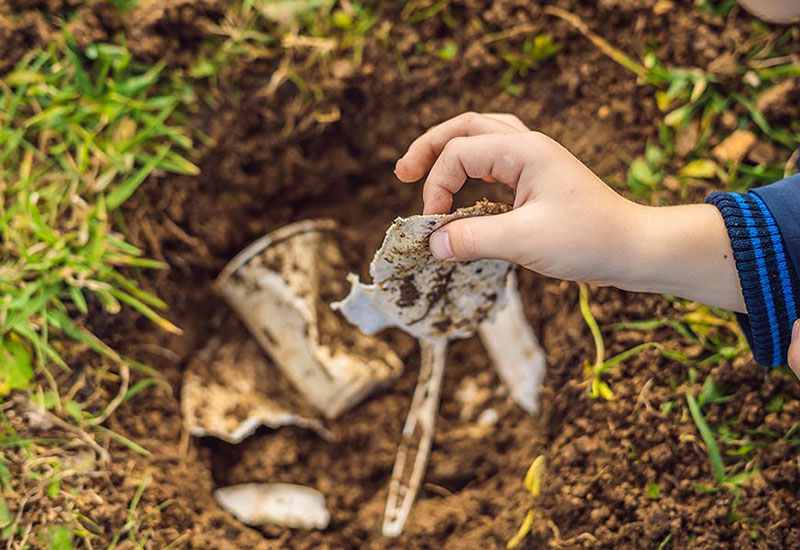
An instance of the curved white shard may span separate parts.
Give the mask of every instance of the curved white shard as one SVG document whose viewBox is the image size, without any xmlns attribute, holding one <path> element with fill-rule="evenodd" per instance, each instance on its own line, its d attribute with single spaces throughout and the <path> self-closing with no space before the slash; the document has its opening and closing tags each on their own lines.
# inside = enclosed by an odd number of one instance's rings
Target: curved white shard
<svg viewBox="0 0 800 550">
<path fill-rule="evenodd" d="M 324 495 L 315 489 L 302 485 L 279 483 L 249 483 L 220 488 L 214 492 L 214 496 L 220 506 L 246 525 L 255 526 L 270 524 L 303 529 L 326 529 L 330 520 L 330 514 L 326 506 Z"/>
<path fill-rule="evenodd" d="M 361 328 L 368 335 L 390 326 L 398 327 L 420 340 L 441 338 L 452 339 L 465 338 L 474 334 L 481 322 L 505 304 L 505 279 L 511 268 L 508 262 L 497 260 L 480 260 L 468 262 L 440 261 L 429 252 L 428 239 L 431 233 L 447 223 L 461 218 L 502 213 L 509 209 L 506 205 L 482 201 L 473 206 L 456 210 L 452 214 L 416 216 L 396 219 L 387 232 L 381 248 L 377 251 L 370 265 L 370 273 L 374 284 L 364 284 L 354 275 L 348 276 L 352 286 L 350 293 L 344 300 L 330 304 L 335 309 L 341 311 L 348 320 Z"/>
<path fill-rule="evenodd" d="M 523 410 L 532 415 L 538 414 L 539 404 L 539 392 L 545 369 L 545 354 L 525 316 L 518 288 L 516 274 L 512 271 L 507 280 L 507 305 L 491 318 L 482 322 L 478 330 L 481 340 L 488 352 L 500 377 L 508 389 L 511 397 Z"/>
<path fill-rule="evenodd" d="M 333 434 L 322 425 L 308 405 L 295 398 L 275 366 L 270 363 L 256 343 L 243 329 L 234 326 L 214 337 L 199 351 L 189 361 L 185 371 L 181 393 L 181 409 L 184 425 L 188 433 L 197 437 L 213 436 L 233 444 L 239 443 L 252 434 L 261 426 L 275 429 L 285 426 L 297 426 L 312 430 L 325 439 L 334 439 Z"/>
<path fill-rule="evenodd" d="M 397 218 L 388 230 L 382 245 L 369 265 L 373 284 L 362 284 L 355 275 L 350 275 L 351 291 L 345 299 L 330 306 L 344 314 L 347 319 L 369 334 L 391 326 L 400 328 L 420 340 L 422 355 L 420 373 L 399 444 L 390 482 L 382 531 L 385 536 L 397 537 L 401 534 L 423 479 L 433 438 L 448 344 L 450 340 L 469 337 L 506 302 L 506 279 L 513 266 L 507 262 L 496 260 L 480 260 L 469 262 L 440 261 L 431 254 L 428 243 L 431 233 L 447 223 L 462 218 L 506 212 L 510 207 L 484 200 L 471 207 L 460 209 L 451 214 Z M 409 468 L 406 463 L 413 460 Z"/>
<path fill-rule="evenodd" d="M 390 382 L 399 375 L 403 367 L 401 360 L 384 342 L 361 333 L 346 323 L 330 310 L 327 300 L 343 294 L 344 261 L 335 236 L 336 224 L 330 220 L 308 220 L 285 226 L 261 238 L 237 255 L 220 274 L 217 285 L 224 297 L 242 319 L 258 342 L 307 401 L 329 418 L 333 418 L 362 400 L 366 395 Z"/>
</svg>

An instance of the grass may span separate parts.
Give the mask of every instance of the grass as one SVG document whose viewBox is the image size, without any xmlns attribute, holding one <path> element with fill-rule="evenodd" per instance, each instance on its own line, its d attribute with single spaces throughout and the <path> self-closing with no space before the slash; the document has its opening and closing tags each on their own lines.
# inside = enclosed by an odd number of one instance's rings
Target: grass
<svg viewBox="0 0 800 550">
<path fill-rule="evenodd" d="M 81 52 L 68 34 L 46 49 L 30 51 L 0 83 L 0 297 L 0 408 L 16 402 L 5 402 L 12 391 L 27 390 L 32 410 L 93 449 L 101 465 L 108 454 L 95 440 L 114 440 L 137 452 L 146 453 L 139 445 L 101 425 L 120 404 L 152 385 L 163 384 L 149 368 L 120 354 L 90 331 L 85 319 L 100 310 L 113 314 L 128 306 L 168 332 L 181 331 L 161 315 L 167 304 L 138 286 L 140 270 L 165 268 L 162 263 L 144 257 L 142 251 L 126 241 L 120 208 L 150 175 L 169 172 L 192 175 L 200 171 L 189 159 L 194 155 L 193 141 L 179 110 L 194 99 L 194 91 L 181 80 L 167 74 L 163 63 L 151 67 L 137 63 L 123 45 L 93 44 Z M 62 476 L 76 476 L 57 462 L 39 464 L 39 458 L 60 452 L 66 441 L 23 438 L 6 420 L 0 430 L 0 464 L 8 464 L 15 450 L 24 454 L 24 475 L 45 498 L 56 499 L 62 494 Z M 98 383 L 107 382 L 118 385 L 118 394 L 94 406 L 94 410 L 60 387 L 56 380 L 71 369 L 69 358 L 78 356 L 88 350 L 102 358 L 100 369 L 81 365 Z M 0 524 L 4 540 L 36 536 L 49 548 L 72 548 L 73 532 L 65 526 L 53 526 L 37 534 L 14 529 L 4 497 L 0 503 Z M 131 381 L 131 368 L 148 374 L 135 382 Z M 3 478 L 4 492 L 12 491 L 12 481 Z"/>
<path fill-rule="evenodd" d="M 125 360 L 75 319 L 100 308 L 114 315 L 126 304 L 169 332 L 181 331 L 156 311 L 165 309 L 164 301 L 140 289 L 132 276 L 140 269 L 161 269 L 165 265 L 142 256 L 142 251 L 126 241 L 115 222 L 119 209 L 153 171 L 195 174 L 200 170 L 185 157 L 193 153 L 192 141 L 185 129 L 169 123 L 179 105 L 191 99 L 191 89 L 163 78 L 163 63 L 149 68 L 135 63 L 123 46 L 96 43 L 81 53 L 67 34 L 61 45 L 27 54 L 15 69 L 0 80 L 0 111 L 3 121 L 0 132 L 0 179 L 2 186 L 0 224 L 3 245 L 0 251 L 0 358 L 0 397 L 11 390 L 31 388 L 35 371 L 50 378 L 50 399 L 60 408 L 60 396 L 46 365 L 53 364 L 68 369 L 56 339 L 67 338 L 118 363 Z"/>
<path fill-rule="evenodd" d="M 532 497 L 537 497 L 541 491 L 545 460 L 544 456 L 540 455 L 534 459 L 529 468 L 524 479 L 523 484 L 524 488 L 529 492 Z M 534 508 L 530 508 L 527 513 L 517 532 L 506 544 L 507 549 L 512 550 L 518 547 L 527 536 L 532 528 L 535 515 Z"/>
<path fill-rule="evenodd" d="M 666 68 L 652 52 L 647 53 L 641 65 L 622 54 L 628 61 L 622 64 L 639 76 L 642 81 L 655 87 L 654 99 L 659 110 L 664 113 L 659 130 L 659 144 L 647 144 L 644 156 L 631 160 L 626 182 L 635 197 L 661 197 L 659 192 L 668 176 L 672 176 L 681 187 L 685 199 L 687 185 L 699 180 L 720 180 L 727 189 L 739 192 L 778 180 L 785 175 L 785 165 L 762 165 L 750 163 L 744 158 L 712 159 L 709 144 L 715 137 L 719 142 L 731 133 L 720 126 L 719 121 L 724 117 L 733 118 L 737 129 L 751 128 L 760 138 L 773 142 L 784 150 L 787 159 L 800 144 L 800 127 L 778 128 L 772 126 L 757 107 L 759 98 L 779 83 L 800 74 L 800 67 L 783 52 L 782 45 L 789 37 L 788 31 L 776 39 L 770 36 L 757 37 L 734 62 L 738 80 L 735 86 L 713 73 L 699 69 Z M 684 154 L 677 154 L 675 142 L 680 135 L 696 131 L 691 150 Z"/>
</svg>

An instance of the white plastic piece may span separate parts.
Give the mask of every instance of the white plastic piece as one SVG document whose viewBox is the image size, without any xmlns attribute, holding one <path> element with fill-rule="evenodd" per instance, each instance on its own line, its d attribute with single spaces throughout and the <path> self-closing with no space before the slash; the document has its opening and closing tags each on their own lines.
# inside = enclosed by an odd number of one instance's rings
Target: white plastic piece
<svg viewBox="0 0 800 550">
<path fill-rule="evenodd" d="M 456 219 L 507 211 L 507 206 L 482 201 L 471 207 L 460 209 L 451 214 L 418 216 L 396 219 L 387 232 L 381 248 L 377 251 L 370 265 L 370 273 L 374 284 L 362 284 L 356 276 L 351 274 L 348 278 L 352 286 L 350 294 L 342 301 L 333 303 L 331 307 L 342 312 L 347 319 L 361 328 L 368 335 L 387 327 L 399 327 L 418 339 L 446 338 L 450 339 L 465 338 L 474 334 L 479 324 L 505 303 L 505 279 L 511 268 L 508 262 L 497 260 L 481 260 L 469 262 L 442 262 L 431 254 L 428 247 L 428 238 L 434 230 Z"/>
<path fill-rule="evenodd" d="M 288 395 L 277 370 L 267 359 L 247 333 L 239 331 L 211 339 L 207 345 L 194 355 L 187 365 L 181 392 L 181 408 L 184 425 L 189 434 L 197 437 L 212 436 L 236 445 L 257 430 L 261 425 L 274 429 L 291 425 L 313 430 L 326 439 L 333 439 L 332 434 L 316 419 L 310 413 L 305 416 L 299 413 L 303 408 Z"/>
<path fill-rule="evenodd" d="M 250 526 L 257 526 L 269 524 L 302 529 L 326 529 L 330 520 L 330 514 L 326 506 L 324 495 L 315 489 L 302 485 L 278 483 L 248 483 L 216 489 L 214 496 L 220 506 L 243 523 Z"/>
<path fill-rule="evenodd" d="M 430 253 L 428 239 L 431 233 L 448 222 L 467 217 L 495 214 L 507 211 L 508 206 L 482 201 L 471 207 L 460 209 L 451 214 L 397 218 L 388 230 L 381 247 L 376 253 L 370 265 L 370 275 L 375 283 L 363 285 L 355 275 L 350 275 L 351 292 L 344 300 L 330 305 L 369 335 L 389 326 L 401 328 L 419 340 L 422 354 L 419 380 L 412 399 L 393 468 L 382 529 L 384 536 L 396 537 L 401 534 L 423 479 L 434 434 L 447 348 L 449 340 L 473 336 L 480 324 L 505 305 L 506 278 L 511 269 L 510 263 L 497 260 L 481 260 L 470 262 L 441 262 Z M 411 449 L 415 450 L 411 467 L 407 467 Z"/>
<path fill-rule="evenodd" d="M 508 277 L 506 290 L 507 304 L 492 317 L 481 323 L 478 331 L 482 341 L 500 376 L 514 401 L 529 414 L 534 415 L 538 413 L 540 387 L 545 370 L 545 354 L 525 317 L 519 292 L 516 274 L 512 272 Z"/>
<path fill-rule="evenodd" d="M 421 364 L 418 382 L 412 398 L 395 461 L 390 482 L 382 531 L 383 536 L 396 537 L 402 533 L 404 526 L 420 487 L 425 473 L 435 430 L 435 425 L 439 402 L 447 349 L 447 341 L 443 339 L 431 341 L 421 341 Z M 409 471 L 406 466 L 410 448 L 415 450 L 412 467 Z"/>
<path fill-rule="evenodd" d="M 335 238 L 336 223 L 330 220 L 311 220 L 291 224 L 261 238 L 237 255 L 220 274 L 217 284 L 222 294 L 247 325 L 252 334 L 303 396 L 327 417 L 332 418 L 353 406 L 374 390 L 387 385 L 401 373 L 403 365 L 398 356 L 383 342 L 354 330 L 330 311 L 324 297 L 327 286 L 340 281 L 344 263 Z"/>
</svg>

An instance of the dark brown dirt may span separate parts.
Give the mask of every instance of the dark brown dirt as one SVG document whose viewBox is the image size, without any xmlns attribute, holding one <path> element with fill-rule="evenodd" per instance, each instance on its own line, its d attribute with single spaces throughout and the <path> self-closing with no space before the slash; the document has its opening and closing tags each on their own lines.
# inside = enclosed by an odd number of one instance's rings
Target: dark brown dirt
<svg viewBox="0 0 800 550">
<path fill-rule="evenodd" d="M 399 184 L 392 174 L 392 164 L 412 139 L 430 125 L 466 110 L 513 112 L 529 125 L 554 137 L 610 183 L 623 182 L 627 159 L 642 153 L 660 118 L 649 90 L 561 21 L 546 18 L 526 2 L 465 0 L 445 8 L 453 26 L 436 16 L 414 25 L 397 23 L 392 32 L 394 48 L 406 58 L 407 74 L 371 40 L 358 67 L 344 55 L 336 72 L 324 65 L 305 77 L 321 84 L 325 99 L 311 109 L 298 100 L 292 83 L 264 92 L 275 66 L 264 62 L 241 62 L 225 70 L 216 94 L 222 104 L 215 112 L 202 107 L 194 119 L 217 143 L 203 154 L 200 177 L 152 177 L 125 209 L 132 240 L 172 268 L 145 281 L 169 302 L 174 320 L 186 330 L 182 337 L 168 338 L 131 316 L 93 318 L 94 329 L 129 353 L 158 367 L 175 391 L 152 390 L 133 397 L 107 423 L 154 453 L 146 459 L 114 444 L 111 471 L 91 488 L 104 498 L 102 507 L 88 497 L 80 503 L 101 516 L 100 527 L 124 524 L 125 509 L 144 471 L 153 476 L 140 506 L 146 510 L 170 498 L 172 504 L 146 521 L 153 534 L 146 548 L 160 548 L 187 533 L 179 548 L 503 548 L 532 504 L 536 510 L 533 533 L 521 547 L 655 549 L 670 535 L 666 548 L 790 548 L 800 544 L 800 475 L 797 447 L 769 439 L 750 456 L 761 472 L 744 488 L 733 517 L 734 496 L 728 489 L 706 494 L 691 483 L 713 486 L 709 464 L 682 397 L 689 386 L 686 367 L 647 351 L 626 363 L 609 379 L 616 401 L 590 400 L 581 371 L 594 346 L 578 311 L 576 287 L 525 273 L 520 280 L 528 316 L 547 350 L 548 366 L 540 419 L 529 419 L 504 396 L 477 339 L 455 343 L 450 351 L 438 427 L 425 484 L 402 538 L 396 541 L 379 536 L 387 479 L 419 365 L 413 340 L 393 331 L 386 336 L 408 367 L 397 384 L 329 425 L 341 438 L 332 444 L 300 429 L 263 430 L 239 446 L 183 438 L 178 401 L 182 366 L 208 339 L 226 306 L 213 292 L 212 281 L 225 262 L 256 237 L 295 220 L 324 216 L 336 219 L 354 235 L 349 267 L 363 274 L 391 219 L 420 210 L 420 186 Z M 684 5 L 654 11 L 654 1 L 585 3 L 567 0 L 557 3 L 578 13 L 593 29 L 630 53 L 652 45 L 670 65 L 705 66 L 754 34 L 748 19 L 740 15 L 723 21 Z M 208 27 L 226 12 L 222 2 L 144 2 L 132 17 L 121 18 L 99 3 L 80 8 L 72 24 L 81 41 L 107 40 L 121 30 L 138 39 L 128 43 L 144 60 L 165 56 L 176 66 L 186 66 L 210 34 Z M 269 527 L 257 530 L 243 526 L 218 508 L 210 494 L 216 486 L 248 481 L 287 481 L 308 484 L 326 493 L 333 520 L 326 531 L 309 533 Z M 736 393 L 733 402 L 710 407 L 709 422 L 737 418 L 737 431 L 769 429 L 782 434 L 794 425 L 799 412 L 800 385 L 785 373 L 769 376 L 748 358 L 722 362 L 709 373 Z M 505 67 L 499 48 L 484 41 L 470 21 L 478 16 L 491 30 L 532 24 L 564 45 L 557 57 L 523 79 L 520 98 L 503 93 L 498 83 Z M 624 320 L 679 317 L 682 313 L 662 298 L 601 289 L 592 292 L 593 311 L 601 325 Z M 14 14 L 0 20 L 0 71 L 53 31 L 53 15 L 14 5 Z M 474 431 L 476 411 L 464 418 L 457 390 L 469 380 L 490 390 L 480 408 L 495 407 L 501 421 L 489 432 Z M 607 332 L 609 355 L 646 341 L 672 341 L 675 333 L 663 330 Z M 532 500 L 520 483 L 531 460 L 542 453 L 547 464 L 541 497 Z M 466 205 L 483 196 L 509 201 L 508 190 L 474 182 L 457 199 Z M 440 47 L 451 39 L 460 43 L 459 55 L 448 63 L 414 49 L 420 41 Z M 776 395 L 785 395 L 782 412 L 766 414 L 764 407 Z M 799 120 L 800 108 L 795 101 L 776 116 Z M 383 6 L 379 23 L 398 20 L 395 8 Z M 703 352 L 677 340 L 669 344 L 694 357 Z M 660 485 L 659 499 L 651 501 L 644 491 L 648 482 Z M 339 110 L 339 120 L 318 123 L 318 114 Z M 674 399 L 676 407 L 664 416 L 659 406 Z M 697 183 L 691 193 L 700 196 L 709 185 Z M 69 4 L 55 2 L 57 10 L 68 11 Z"/>
</svg>

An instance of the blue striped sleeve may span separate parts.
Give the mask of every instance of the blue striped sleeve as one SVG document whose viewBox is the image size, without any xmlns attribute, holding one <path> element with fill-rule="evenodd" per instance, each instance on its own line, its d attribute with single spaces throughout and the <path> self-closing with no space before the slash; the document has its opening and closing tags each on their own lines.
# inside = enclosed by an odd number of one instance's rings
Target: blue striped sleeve
<svg viewBox="0 0 800 550">
<path fill-rule="evenodd" d="M 787 245 L 772 213 L 761 197 L 754 193 L 717 193 L 710 194 L 706 201 L 718 208 L 724 220 L 731 242 L 748 315 L 740 315 L 739 320 L 746 334 L 756 361 L 770 367 L 785 364 L 794 320 L 798 318 L 798 301 L 800 297 L 800 283 L 794 266 L 787 252 Z"/>
</svg>

